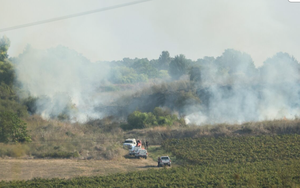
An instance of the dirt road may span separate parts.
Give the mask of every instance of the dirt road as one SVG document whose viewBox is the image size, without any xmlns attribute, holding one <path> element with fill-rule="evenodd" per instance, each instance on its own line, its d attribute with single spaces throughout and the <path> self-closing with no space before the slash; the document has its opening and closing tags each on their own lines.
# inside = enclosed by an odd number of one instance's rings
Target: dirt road
<svg viewBox="0 0 300 188">
<path fill-rule="evenodd" d="M 0 159 L 0 181 L 3 180 L 7 181 L 10 180 L 26 180 L 39 177 L 40 178 L 70 178 L 80 176 L 91 176 L 104 175 L 121 172 L 126 172 L 138 170 L 144 170 L 150 168 L 156 168 L 157 163 L 150 158 L 146 159 L 125 159 L 113 160 L 87 160 L 65 159 Z"/>
</svg>

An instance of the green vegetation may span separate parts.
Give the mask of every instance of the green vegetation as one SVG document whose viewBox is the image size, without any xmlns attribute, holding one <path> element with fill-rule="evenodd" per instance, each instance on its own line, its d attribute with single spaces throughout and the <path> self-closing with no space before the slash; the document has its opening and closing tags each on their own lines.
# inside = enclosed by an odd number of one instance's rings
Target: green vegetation
<svg viewBox="0 0 300 188">
<path fill-rule="evenodd" d="M 189 138 L 183 139 L 170 139 L 165 141 L 162 145 L 164 149 L 173 153 L 178 157 L 186 160 L 194 164 L 207 165 L 214 165 L 234 163 L 235 164 L 243 164 L 267 161 L 290 160 L 300 160 L 300 135 L 276 135 L 274 136 L 254 136 L 232 137 L 221 137 L 217 138 L 213 137 L 208 137 L 193 139 Z"/>
<path fill-rule="evenodd" d="M 155 161 L 157 161 L 158 157 L 162 156 L 166 156 L 166 155 L 170 157 L 172 161 L 172 165 L 174 166 L 174 164 L 177 165 L 181 165 L 187 163 L 183 160 L 181 160 L 176 157 L 173 153 L 169 152 L 168 152 L 161 147 L 159 146 L 150 146 L 147 150 L 150 158 Z"/>
<path fill-rule="evenodd" d="M 10 112 L 4 111 L 5 112 L 0 112 L 0 142 L 27 142 L 31 141 L 30 137 L 27 132 L 26 126 L 26 122 L 25 124 L 21 119 L 20 120 L 16 114 Z"/>
<path fill-rule="evenodd" d="M 170 76 L 174 79 L 178 79 L 183 75 L 187 73 L 188 65 L 189 67 L 189 62 L 185 57 L 185 56 L 181 54 L 181 55 L 175 57 L 175 59 L 170 62 L 169 68 L 169 72 Z"/>
<path fill-rule="evenodd" d="M 178 119 L 177 115 L 173 114 L 171 114 L 170 110 L 165 110 L 161 108 L 157 107 L 153 110 L 153 113 L 149 112 L 149 113 L 137 111 L 132 112 L 134 113 L 129 114 L 127 120 L 128 124 L 124 124 L 120 126 L 125 130 L 138 129 L 139 129 L 157 126 L 173 126 L 175 122 L 184 126 L 185 126 L 185 123 L 183 119 Z"/>
</svg>

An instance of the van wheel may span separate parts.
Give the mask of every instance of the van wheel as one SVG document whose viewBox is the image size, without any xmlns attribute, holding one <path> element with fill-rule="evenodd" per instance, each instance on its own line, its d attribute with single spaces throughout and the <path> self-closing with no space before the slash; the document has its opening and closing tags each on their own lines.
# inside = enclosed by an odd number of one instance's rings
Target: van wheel
<svg viewBox="0 0 300 188">
<path fill-rule="evenodd" d="M 147 157 L 144 158 L 147 159 Z"/>
</svg>

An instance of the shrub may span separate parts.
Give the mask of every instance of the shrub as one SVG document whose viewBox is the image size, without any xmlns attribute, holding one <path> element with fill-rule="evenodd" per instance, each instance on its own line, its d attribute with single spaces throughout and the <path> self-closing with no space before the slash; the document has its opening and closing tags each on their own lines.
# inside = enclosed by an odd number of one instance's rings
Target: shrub
<svg viewBox="0 0 300 188">
<path fill-rule="evenodd" d="M 174 122 L 177 122 L 182 123 L 182 120 L 179 120 L 175 114 L 171 114 L 170 110 L 157 107 L 153 110 L 153 113 L 149 112 L 149 113 L 137 111 L 135 111 L 128 116 L 127 120 L 128 124 L 122 124 L 121 127 L 123 130 L 140 129 L 148 127 L 151 127 L 160 125 L 165 126 L 165 125 L 170 126 L 174 125 Z"/>
<path fill-rule="evenodd" d="M 27 132 L 26 122 L 25 124 L 16 114 L 12 113 L 13 112 L 3 111 L 5 112 L 0 112 L 0 142 L 27 142 L 31 141 L 31 140 Z"/>
<path fill-rule="evenodd" d="M 29 145 L 21 144 L 2 144 L 4 143 L 0 144 L 0 157 L 8 156 L 11 157 L 19 157 L 30 154 L 29 153 L 30 149 L 28 146 Z"/>
</svg>

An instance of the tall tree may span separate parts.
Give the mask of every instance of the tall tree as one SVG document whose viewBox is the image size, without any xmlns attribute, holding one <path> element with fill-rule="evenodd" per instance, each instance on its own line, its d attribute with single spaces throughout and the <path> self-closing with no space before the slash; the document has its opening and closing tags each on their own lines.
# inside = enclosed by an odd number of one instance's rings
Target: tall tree
<svg viewBox="0 0 300 188">
<path fill-rule="evenodd" d="M 158 66 L 156 66 L 160 69 L 162 69 L 167 70 L 171 61 L 170 55 L 168 51 L 162 51 L 162 52 L 158 60 Z"/>
<path fill-rule="evenodd" d="M 188 65 L 188 61 L 185 57 L 185 56 L 181 54 L 181 55 L 175 57 L 174 60 L 171 61 L 169 67 L 169 75 L 174 79 L 178 79 L 183 75 L 187 73 Z"/>
<path fill-rule="evenodd" d="M 8 56 L 7 51 L 10 45 L 10 40 L 5 36 L 3 36 L 0 40 L 0 83 L 3 82 L 11 87 L 14 81 L 14 72 L 13 65 L 7 60 Z"/>
<path fill-rule="evenodd" d="M 223 56 L 218 57 L 215 62 L 216 64 L 220 69 L 221 70 L 228 70 L 229 74 L 242 73 L 243 73 L 247 76 L 254 76 L 256 72 L 256 69 L 253 61 L 250 55 L 241 52 L 236 50 L 230 49 L 226 49 L 222 55 Z"/>
</svg>

